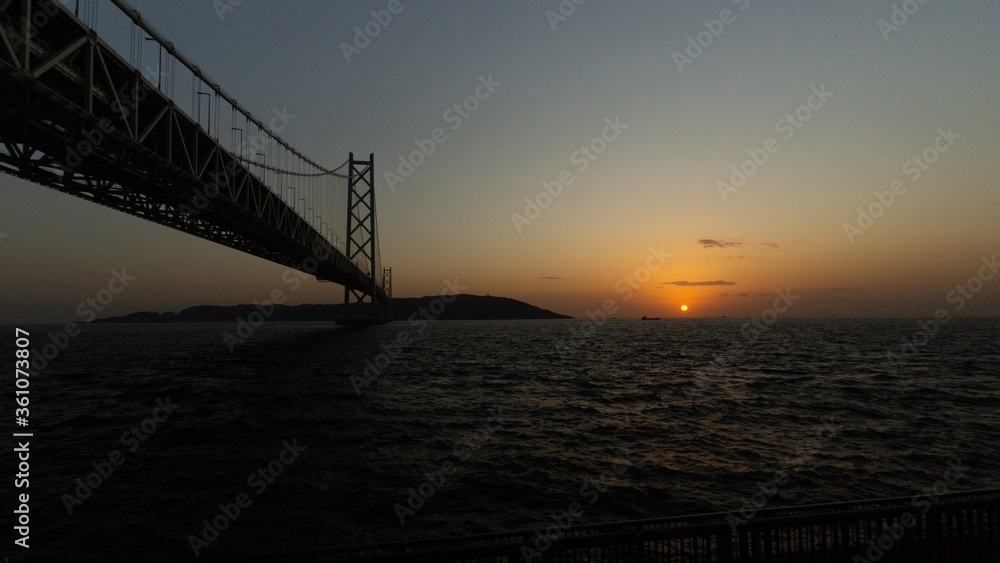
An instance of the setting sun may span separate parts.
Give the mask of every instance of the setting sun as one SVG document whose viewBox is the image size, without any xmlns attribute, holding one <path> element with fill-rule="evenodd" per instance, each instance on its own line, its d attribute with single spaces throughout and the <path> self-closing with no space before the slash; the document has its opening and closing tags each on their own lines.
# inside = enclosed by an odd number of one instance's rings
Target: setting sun
<svg viewBox="0 0 1000 563">
<path fill-rule="evenodd" d="M 680 308 L 680 309 L 682 312 L 686 312 L 688 310 L 688 306 L 686 305 L 682 305 Z"/>
</svg>

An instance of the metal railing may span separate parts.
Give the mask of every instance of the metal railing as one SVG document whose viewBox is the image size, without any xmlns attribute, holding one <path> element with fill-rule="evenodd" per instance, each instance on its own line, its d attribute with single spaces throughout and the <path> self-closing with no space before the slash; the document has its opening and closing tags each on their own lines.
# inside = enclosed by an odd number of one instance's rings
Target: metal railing
<svg viewBox="0 0 1000 563">
<path fill-rule="evenodd" d="M 716 562 L 905 562 L 909 563 L 1000 562 L 1000 488 L 944 494 L 930 502 L 914 503 L 916 496 L 762 509 L 751 519 L 735 526 L 726 512 L 570 527 L 553 538 L 540 539 L 535 530 L 527 530 L 450 538 L 441 538 L 243 559 L 240 561 L 360 561 L 535 562 L 657 561 L 671 563 Z"/>
</svg>

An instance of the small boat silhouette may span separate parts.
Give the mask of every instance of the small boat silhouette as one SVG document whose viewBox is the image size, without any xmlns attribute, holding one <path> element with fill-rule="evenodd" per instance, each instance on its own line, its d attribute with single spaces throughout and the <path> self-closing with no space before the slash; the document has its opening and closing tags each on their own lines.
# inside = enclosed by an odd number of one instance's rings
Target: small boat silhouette
<svg viewBox="0 0 1000 563">
<path fill-rule="evenodd" d="M 645 316 L 641 317 L 641 320 L 660 320 L 660 317 L 648 317 Z"/>
</svg>

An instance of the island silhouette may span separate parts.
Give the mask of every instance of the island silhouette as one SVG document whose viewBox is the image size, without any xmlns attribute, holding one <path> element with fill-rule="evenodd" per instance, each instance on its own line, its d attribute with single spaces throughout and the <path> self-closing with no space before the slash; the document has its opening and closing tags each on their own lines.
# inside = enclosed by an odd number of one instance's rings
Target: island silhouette
<svg viewBox="0 0 1000 563">
<path fill-rule="evenodd" d="M 560 314 L 513 299 L 504 297 L 459 294 L 436 316 L 436 320 L 529 320 L 572 319 L 573 317 Z M 233 306 L 202 305 L 190 307 L 178 312 L 138 312 L 125 315 L 96 319 L 92 323 L 176 323 L 231 322 L 236 318 L 245 316 L 252 312 L 261 310 L 262 305 L 242 304 Z M 268 316 L 270 322 L 314 322 L 331 321 L 343 315 L 344 309 L 343 304 L 268 305 L 264 308 L 274 307 Z M 421 308 L 429 309 L 432 302 L 441 296 L 426 296 L 410 298 L 392 298 L 393 320 L 406 320 L 415 314 L 419 314 Z"/>
</svg>

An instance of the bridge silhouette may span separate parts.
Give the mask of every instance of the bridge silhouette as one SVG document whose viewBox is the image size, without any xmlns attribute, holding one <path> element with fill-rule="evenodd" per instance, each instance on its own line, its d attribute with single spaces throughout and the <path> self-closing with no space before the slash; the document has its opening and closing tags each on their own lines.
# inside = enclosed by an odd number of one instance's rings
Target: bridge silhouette
<svg viewBox="0 0 1000 563">
<path fill-rule="evenodd" d="M 282 107 L 263 120 L 254 116 L 171 44 L 133 8 L 120 0 L 79 0 L 63 3 L 52 0 L 0 0 L 0 172 L 14 176 L 278 263 L 344 287 L 344 316 L 336 320 L 347 325 L 383 322 L 391 318 L 391 270 L 381 265 L 376 215 L 373 154 L 357 160 L 353 153 L 337 168 L 323 167 L 277 136 L 296 117 Z"/>
</svg>

